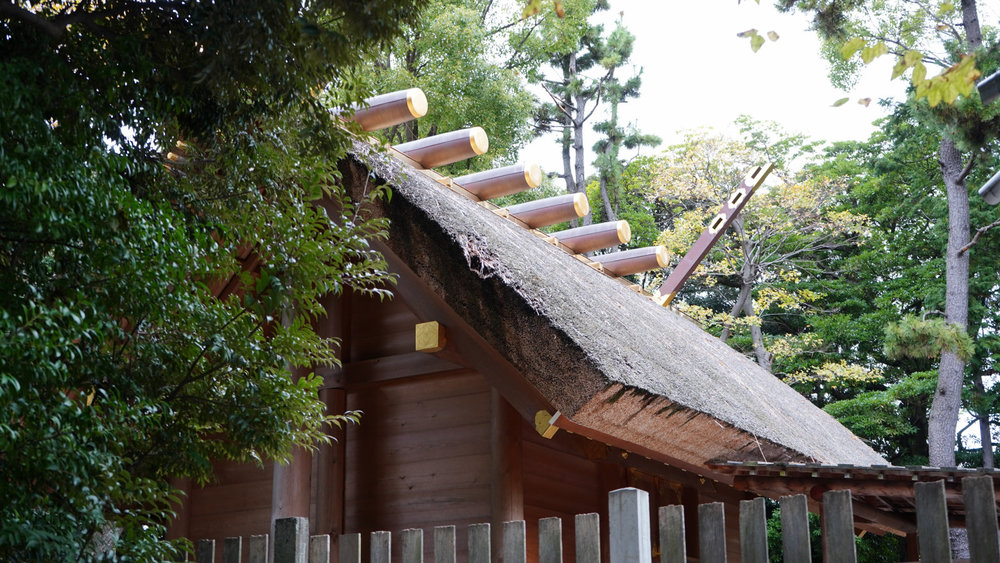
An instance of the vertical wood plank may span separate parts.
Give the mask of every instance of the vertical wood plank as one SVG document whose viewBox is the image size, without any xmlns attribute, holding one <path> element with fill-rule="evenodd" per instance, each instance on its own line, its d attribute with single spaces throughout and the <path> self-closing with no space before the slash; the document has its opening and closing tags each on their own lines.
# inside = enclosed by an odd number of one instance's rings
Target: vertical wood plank
<svg viewBox="0 0 1000 563">
<path fill-rule="evenodd" d="M 724 504 L 719 502 L 698 505 L 699 550 L 701 563 L 725 563 L 727 558 Z"/>
<path fill-rule="evenodd" d="M 241 563 L 242 549 L 242 537 L 226 537 L 223 542 L 223 548 L 222 559 L 223 563 Z"/>
<path fill-rule="evenodd" d="M 918 482 L 914 484 L 915 501 L 917 513 L 917 520 L 920 560 L 924 563 L 950 563 L 951 555 L 948 520 L 945 496 L 944 480 L 932 482 Z"/>
<path fill-rule="evenodd" d="M 971 563 L 990 563 L 1000 561 L 1000 546 L 998 540 L 996 497 L 992 475 L 977 477 L 967 477 L 962 480 L 963 497 L 966 517 L 966 524 L 968 532 Z"/>
<path fill-rule="evenodd" d="M 824 530 L 823 542 L 825 560 L 829 563 L 856 563 L 856 551 L 853 522 L 852 498 L 849 490 L 839 490 L 837 491 L 828 491 L 823 494 L 823 508 Z"/>
<path fill-rule="evenodd" d="M 575 543 L 576 563 L 601 563 L 600 522 L 600 518 L 598 513 L 589 513 L 575 516 Z"/>
<path fill-rule="evenodd" d="M 209 539 L 200 539 L 198 543 L 196 551 L 196 559 L 197 563 L 214 563 L 215 557 L 215 540 Z"/>
<path fill-rule="evenodd" d="M 658 511 L 659 521 L 659 535 L 661 552 L 660 563 L 687 563 L 685 532 L 684 505 L 672 505 L 660 507 Z"/>
<path fill-rule="evenodd" d="M 609 551 L 611 563 L 646 563 L 652 560 L 649 515 L 649 497 L 648 492 L 629 487 L 612 491 L 609 496 Z"/>
<path fill-rule="evenodd" d="M 526 535 L 525 522 L 522 520 L 517 521 L 505 522 L 503 525 L 503 544 L 502 551 L 504 563 L 526 563 Z"/>
<path fill-rule="evenodd" d="M 318 445 L 316 453 L 317 460 L 316 509 L 316 517 L 313 531 L 318 535 L 329 534 L 334 545 L 343 530 L 344 517 L 345 479 L 346 433 L 343 427 L 339 428 L 332 424 L 326 432 L 335 439 L 331 443 Z M 323 389 L 319 391 L 320 399 L 326 406 L 325 413 L 329 415 L 341 414 L 347 410 L 346 401 L 346 392 L 342 389 Z"/>
<path fill-rule="evenodd" d="M 376 531 L 371 533 L 370 540 L 370 563 L 391 563 L 391 533 L 387 531 Z"/>
<path fill-rule="evenodd" d="M 267 563 L 268 549 L 268 537 L 265 533 L 261 535 L 252 535 L 249 540 L 248 559 L 248 563 Z"/>
<path fill-rule="evenodd" d="M 274 521 L 274 563 L 307 563 L 309 535 L 309 529 L 308 518 L 300 517 L 290 517 L 288 518 L 280 518 Z"/>
<path fill-rule="evenodd" d="M 806 495 L 798 495 L 781 497 L 780 499 L 783 558 L 785 563 L 811 563 L 811 549 L 808 516 L 808 504 Z"/>
<path fill-rule="evenodd" d="M 700 504 L 700 495 L 697 489 L 693 487 L 684 486 L 682 489 L 682 504 L 684 508 L 685 534 L 685 539 L 686 545 L 694 551 L 699 549 L 699 517 L 698 508 Z"/>
<path fill-rule="evenodd" d="M 741 559 L 743 563 L 768 563 L 765 501 L 761 496 L 754 499 L 739 501 L 739 522 Z"/>
<path fill-rule="evenodd" d="M 501 544 L 506 522 L 524 520 L 524 502 L 522 456 L 521 421 L 520 415 L 503 397 L 495 388 L 490 388 L 491 420 L 490 424 L 491 442 L 491 499 L 492 543 Z M 502 553 L 498 551 L 493 558 L 497 557 Z"/>
<path fill-rule="evenodd" d="M 330 536 L 327 534 L 313 535 L 309 538 L 308 563 L 330 563 Z"/>
<path fill-rule="evenodd" d="M 491 563 L 491 525 L 487 523 L 468 525 L 467 539 L 468 537 L 468 559 L 469 563 Z"/>
<path fill-rule="evenodd" d="M 435 563 L 456 563 L 456 526 L 439 526 L 434 528 L 434 559 Z"/>
<path fill-rule="evenodd" d="M 406 529 L 401 532 L 401 541 L 402 547 L 401 551 L 402 557 L 402 563 L 423 563 L 423 529 Z"/>
<path fill-rule="evenodd" d="M 539 554 L 539 563 L 562 563 L 563 556 L 562 549 L 562 532 L 561 519 L 557 517 L 539 519 L 539 542 L 538 546 Z"/>
<path fill-rule="evenodd" d="M 343 534 L 339 537 L 337 549 L 338 555 L 338 563 L 361 563 L 361 537 L 360 533 L 354 533 L 352 534 Z"/>
</svg>

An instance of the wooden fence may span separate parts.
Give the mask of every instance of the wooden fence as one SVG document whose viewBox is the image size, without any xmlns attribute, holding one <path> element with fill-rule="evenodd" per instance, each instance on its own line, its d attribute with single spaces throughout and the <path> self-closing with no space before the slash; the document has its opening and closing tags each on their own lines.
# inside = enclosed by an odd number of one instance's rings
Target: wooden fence
<svg viewBox="0 0 1000 563">
<path fill-rule="evenodd" d="M 629 487 L 609 493 L 609 554 L 611 563 L 652 563 L 651 525 L 648 493 Z M 972 563 L 1000 563 L 995 495 L 992 476 L 963 478 L 962 489 Z M 914 483 L 920 560 L 924 563 L 951 562 L 944 481 Z M 852 563 L 856 561 L 851 493 L 847 489 L 823 493 L 824 545 L 825 562 Z M 330 563 L 330 536 L 309 536 L 307 518 L 286 518 L 275 521 L 274 563 Z M 788 563 L 806 563 L 812 561 L 806 496 L 797 495 L 780 498 L 783 560 Z M 739 502 L 739 547 L 743 563 L 766 563 L 768 559 L 765 506 L 763 497 Z M 726 563 L 727 553 L 723 503 L 711 503 L 698 506 L 699 559 L 703 563 Z M 687 559 L 683 506 L 675 505 L 658 508 L 660 563 L 685 563 Z M 601 563 L 600 524 L 597 513 L 575 516 L 576 563 Z M 562 526 L 560 518 L 539 519 L 538 563 L 562 563 Z M 525 521 L 504 522 L 502 551 L 503 563 L 527 563 Z M 476 524 L 468 527 L 468 563 L 491 563 L 490 524 Z M 433 563 L 456 563 L 456 526 L 440 526 L 433 529 Z M 400 532 L 402 563 L 424 563 L 423 529 L 413 529 Z M 338 563 L 362 563 L 361 534 L 339 536 Z M 390 563 L 391 532 L 371 532 L 369 563 Z M 268 552 L 267 535 L 249 538 L 249 563 L 266 563 Z M 242 538 L 225 538 L 223 548 L 223 563 L 240 563 Z M 200 563 L 214 563 L 215 540 L 199 540 L 196 559 Z"/>
</svg>

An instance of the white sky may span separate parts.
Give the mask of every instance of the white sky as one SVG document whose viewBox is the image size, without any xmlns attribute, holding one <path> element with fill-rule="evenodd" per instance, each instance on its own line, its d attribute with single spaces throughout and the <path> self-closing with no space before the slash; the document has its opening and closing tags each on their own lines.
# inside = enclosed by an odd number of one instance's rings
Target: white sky
<svg viewBox="0 0 1000 563">
<path fill-rule="evenodd" d="M 660 148 L 642 150 L 648 154 L 679 140 L 677 131 L 704 126 L 735 134 L 732 123 L 741 114 L 782 124 L 791 133 L 803 133 L 815 140 L 865 140 L 874 129 L 871 123 L 885 113 L 875 102 L 881 97 L 902 96 L 906 85 L 900 80 L 889 82 L 892 62 L 885 56 L 866 71 L 864 80 L 848 94 L 830 85 L 827 62 L 822 59 L 816 32 L 808 31 L 809 19 L 801 14 L 779 14 L 768 0 L 758 4 L 751 0 L 710 0 L 688 1 L 612 0 L 605 29 L 611 29 L 620 13 L 635 39 L 632 62 L 644 70 L 640 97 L 620 107 L 621 122 L 636 121 L 641 132 L 660 136 L 664 142 Z M 521 159 L 538 161 L 546 171 L 562 171 L 558 137 L 550 135 L 537 140 L 521 153 Z M 767 41 L 757 53 L 752 52 L 748 39 L 736 37 L 738 33 L 754 27 L 762 34 L 772 30 L 780 35 L 778 42 Z M 589 173 L 593 157 L 591 147 L 598 137 L 592 132 L 585 140 Z M 855 100 L 869 96 L 874 101 L 868 108 L 858 104 Z M 834 109 L 833 102 L 850 95 L 851 101 Z M 597 114 L 590 122 L 601 120 Z"/>
</svg>

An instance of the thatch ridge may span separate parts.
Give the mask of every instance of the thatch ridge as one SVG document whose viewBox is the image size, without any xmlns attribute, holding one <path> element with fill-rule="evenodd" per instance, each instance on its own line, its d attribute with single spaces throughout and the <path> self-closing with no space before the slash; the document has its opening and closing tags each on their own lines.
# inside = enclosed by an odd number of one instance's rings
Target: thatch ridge
<svg viewBox="0 0 1000 563">
<path fill-rule="evenodd" d="M 359 141 L 344 174 L 372 174 L 392 187 L 395 196 L 378 211 L 391 219 L 390 248 L 401 258 L 563 413 L 571 417 L 586 406 L 593 412 L 592 400 L 613 385 L 648 395 L 651 409 L 662 396 L 670 401 L 661 418 L 689 410 L 691 416 L 707 415 L 750 436 L 797 452 L 802 458 L 830 463 L 885 464 L 879 456 L 835 420 L 765 370 L 679 314 L 660 307 L 515 224 L 454 193 L 406 165 Z"/>
</svg>

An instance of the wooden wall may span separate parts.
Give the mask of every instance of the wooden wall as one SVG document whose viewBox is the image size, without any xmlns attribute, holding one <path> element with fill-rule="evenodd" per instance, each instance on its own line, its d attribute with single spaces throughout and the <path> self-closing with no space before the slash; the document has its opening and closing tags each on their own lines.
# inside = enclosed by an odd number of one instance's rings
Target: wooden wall
<svg viewBox="0 0 1000 563">
<path fill-rule="evenodd" d="M 201 538 L 216 539 L 216 560 L 221 562 L 223 538 L 229 537 L 268 534 L 271 511 L 272 475 L 271 464 L 266 463 L 262 469 L 254 464 L 219 461 L 215 463 L 216 481 L 203 487 L 192 486 L 187 504 L 189 520 L 187 536 L 196 541 Z M 244 561 L 249 556 L 248 539 L 244 539 L 243 552 Z"/>
</svg>

